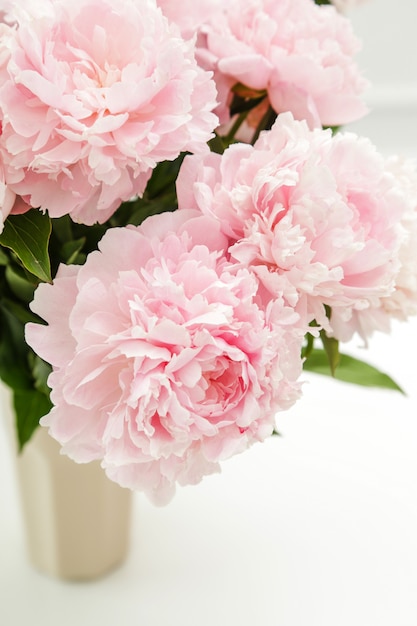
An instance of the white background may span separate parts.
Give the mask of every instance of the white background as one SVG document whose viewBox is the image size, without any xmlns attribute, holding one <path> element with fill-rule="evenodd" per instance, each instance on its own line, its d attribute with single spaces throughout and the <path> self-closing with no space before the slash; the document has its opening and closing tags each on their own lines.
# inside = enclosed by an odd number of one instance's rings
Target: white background
<svg viewBox="0 0 417 626">
<path fill-rule="evenodd" d="M 209 477 L 199 486 L 181 489 L 169 507 L 155 508 L 139 495 L 135 496 L 131 554 L 124 566 L 101 581 L 87 584 L 70 584 L 51 580 L 36 572 L 27 563 L 11 458 L 3 421 L 0 426 L 0 624 L 7 626 L 96 626 L 294 626 L 417 626 L 417 319 L 406 325 L 396 325 L 390 336 L 377 336 L 366 353 L 354 345 L 349 348 L 393 375 L 407 392 L 407 397 L 391 392 L 360 389 L 312 376 L 307 380 L 303 399 L 290 411 L 279 416 L 278 427 L 283 436 L 259 445 L 224 464 L 222 475 Z M 417 155 L 416 45 L 415 34 L 417 11 L 415 0 L 375 0 L 350 13 L 357 33 L 366 43 L 359 62 L 375 85 L 367 97 L 374 111 L 354 129 L 370 136 L 383 151 Z"/>
<path fill-rule="evenodd" d="M 417 5 L 415 0 L 370 0 L 347 15 L 352 20 L 355 34 L 362 40 L 362 51 L 357 55 L 358 63 L 366 78 L 372 82 L 366 96 L 370 109 L 370 114 L 361 121 L 353 125 L 353 129 L 370 137 L 382 151 L 390 153 L 407 150 L 417 156 Z"/>
</svg>

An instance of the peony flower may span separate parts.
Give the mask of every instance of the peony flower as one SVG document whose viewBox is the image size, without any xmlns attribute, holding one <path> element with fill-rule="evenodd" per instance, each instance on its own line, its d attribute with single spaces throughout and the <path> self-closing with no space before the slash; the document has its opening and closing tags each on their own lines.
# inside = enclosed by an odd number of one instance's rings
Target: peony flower
<svg viewBox="0 0 417 626">
<path fill-rule="evenodd" d="M 122 202 L 142 194 L 153 169 L 158 162 L 175 159 L 182 151 L 196 151 L 204 148 L 217 122 L 216 116 L 211 112 L 215 105 L 216 91 L 210 76 L 196 64 L 192 42 L 185 42 L 152 1 L 118 0 L 43 0 L 32 10 L 15 8 L 16 28 L 4 26 L 0 49 L 0 114 L 2 125 L 0 148 L 8 185 L 30 205 L 45 210 L 54 218 L 68 213 L 76 221 L 91 224 L 107 220 Z"/>
<path fill-rule="evenodd" d="M 390 157 L 386 163 L 387 176 L 392 176 L 393 196 L 397 195 L 397 203 L 401 202 L 404 208 L 398 228 L 402 235 L 401 245 L 398 252 L 398 258 L 400 263 L 399 270 L 395 277 L 394 287 L 390 294 L 382 298 L 377 303 L 362 310 L 342 309 L 334 309 L 332 316 L 332 325 L 334 334 L 342 341 L 349 341 L 354 333 L 358 332 L 365 340 L 372 335 L 374 331 L 389 332 L 391 328 L 391 323 L 393 319 L 404 321 L 413 315 L 417 315 L 417 176 L 416 163 L 411 160 L 403 161 L 397 157 Z"/>
<path fill-rule="evenodd" d="M 241 84 L 256 97 L 266 91 L 269 103 L 276 113 L 291 111 L 295 118 L 307 120 L 310 126 L 335 126 L 354 121 L 367 113 L 361 95 L 368 83 L 361 76 L 353 58 L 360 48 L 360 44 L 352 31 L 351 22 L 331 6 L 319 6 L 310 0 L 227 0 L 221 7 L 217 2 L 204 4 L 202 10 L 196 1 L 193 8 L 184 0 L 173 3 L 159 0 L 166 13 L 181 26 L 185 35 L 189 35 L 193 25 L 197 30 L 198 57 L 201 66 L 213 70 L 222 105 L 217 111 L 222 123 L 227 123 L 233 88 Z"/>
<path fill-rule="evenodd" d="M 26 328 L 26 340 L 40 356 L 52 364 L 53 371 L 48 380 L 54 409 L 40 421 L 62 445 L 65 453 L 79 463 L 100 459 L 108 476 L 123 486 L 144 491 L 157 502 L 164 503 L 172 497 L 176 484 L 195 484 L 205 475 L 219 470 L 219 462 L 272 434 L 276 410 L 290 407 L 299 395 L 297 379 L 301 371 L 300 353 L 302 337 L 294 312 L 277 299 L 265 312 L 254 303 L 258 285 L 255 276 L 245 269 L 238 269 L 224 258 L 227 240 L 220 231 L 218 223 L 196 211 L 178 211 L 149 218 L 140 226 L 108 230 L 99 245 L 100 250 L 89 255 L 84 266 L 61 266 L 53 285 L 42 284 L 37 289 L 32 307 L 49 325 L 28 324 Z"/>
<path fill-rule="evenodd" d="M 50 17 L 54 15 L 53 0 L 19 0 L 18 4 L 13 0 L 0 0 L 0 8 L 1 20 L 7 23 L 16 24 L 22 19 L 36 19 L 48 16 Z"/>
<path fill-rule="evenodd" d="M 2 167 L 0 167 L 0 234 L 2 231 L 4 226 L 4 222 L 7 217 L 12 211 L 16 204 L 16 196 L 5 183 L 4 172 Z"/>
<path fill-rule="evenodd" d="M 340 334 L 341 325 L 335 322 L 341 315 L 345 321 L 360 312 L 378 309 L 391 298 L 404 260 L 400 258 L 406 237 L 406 223 L 410 214 L 410 196 L 405 174 L 398 176 L 370 142 L 351 133 L 339 133 L 333 137 L 330 130 L 309 130 L 306 123 L 295 121 L 290 114 L 282 114 L 270 131 L 263 132 L 254 146 L 238 144 L 232 145 L 222 155 L 210 154 L 204 157 L 189 156 L 185 159 L 177 181 L 179 208 L 198 208 L 205 214 L 216 218 L 229 241 L 229 252 L 232 259 L 256 273 L 266 291 L 261 295 L 265 302 L 272 298 L 281 297 L 303 317 L 306 331 L 310 322 L 314 319 L 330 333 Z M 329 323 L 325 306 L 332 308 L 332 317 Z M 350 332 L 358 331 L 363 337 L 365 330 L 359 325 Z M 411 278 L 412 265 L 405 273 Z M 415 250 L 415 234 L 411 240 Z"/>
<path fill-rule="evenodd" d="M 224 10 L 225 6 L 229 0 L 196 0 L 157 0 L 157 4 L 170 21 L 174 22 L 179 26 L 182 36 L 187 39 L 192 38 L 199 29 L 217 15 Z"/>
</svg>

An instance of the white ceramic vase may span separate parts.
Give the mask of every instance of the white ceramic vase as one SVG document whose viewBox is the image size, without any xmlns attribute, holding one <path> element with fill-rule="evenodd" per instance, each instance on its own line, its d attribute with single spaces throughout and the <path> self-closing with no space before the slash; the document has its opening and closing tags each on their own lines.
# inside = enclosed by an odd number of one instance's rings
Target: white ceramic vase
<svg viewBox="0 0 417 626">
<path fill-rule="evenodd" d="M 132 495 L 130 491 L 122 488 L 108 479 L 98 463 L 77 464 L 60 454 L 59 446 L 42 427 L 38 429 L 21 454 L 16 455 L 17 475 L 29 557 L 35 568 L 50 576 L 66 580 L 91 580 L 102 576 L 111 571 L 123 562 L 127 554 L 130 536 Z"/>
</svg>

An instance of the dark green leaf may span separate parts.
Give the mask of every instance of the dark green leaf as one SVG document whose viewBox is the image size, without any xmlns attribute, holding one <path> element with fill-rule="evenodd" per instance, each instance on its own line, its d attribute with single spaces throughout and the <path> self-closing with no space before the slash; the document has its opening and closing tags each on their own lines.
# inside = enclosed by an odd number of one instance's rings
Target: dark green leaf
<svg viewBox="0 0 417 626">
<path fill-rule="evenodd" d="M 353 357 L 343 354 L 339 354 L 340 358 L 339 363 L 335 371 L 334 376 L 338 380 L 362 386 L 371 387 L 376 387 L 394 390 L 404 393 L 400 386 L 389 376 L 373 366 Z M 323 350 L 315 349 L 307 359 L 304 364 L 304 370 L 314 372 L 323 375 L 332 376 L 327 353 Z"/>
<path fill-rule="evenodd" d="M 9 386 L 14 389 L 28 389 L 32 386 L 31 377 L 27 360 L 28 350 L 29 350 L 24 338 L 24 324 L 11 312 L 2 304 L 0 311 L 0 378 Z"/>
<path fill-rule="evenodd" d="M 33 209 L 24 214 L 20 215 L 9 216 L 5 223 L 4 229 L 0 236 L 0 244 L 11 249 L 20 260 L 24 267 L 31 273 L 38 277 L 41 281 L 52 282 L 48 247 L 51 230 L 51 222 L 48 216 L 35 209 Z"/>
<path fill-rule="evenodd" d="M 314 341 L 315 337 L 310 333 L 306 333 L 305 338 L 306 343 L 302 350 L 302 356 L 303 358 L 307 358 L 311 353 L 314 347 Z"/>
<path fill-rule="evenodd" d="M 98 243 L 101 239 L 109 226 L 109 224 L 96 224 L 89 226 L 82 224 L 72 222 L 68 216 L 51 220 L 52 224 L 52 230 L 49 244 L 50 256 L 52 264 L 51 272 L 54 277 L 60 263 L 71 264 L 84 264 L 87 254 L 97 249 Z M 114 226 L 124 225 L 128 222 L 123 223 L 121 219 L 119 223 L 110 224 Z M 125 206 L 130 203 L 124 203 Z"/>
<path fill-rule="evenodd" d="M 13 401 L 16 418 L 16 423 L 19 446 L 20 451 L 30 438 L 37 427 L 38 427 L 40 418 L 47 414 L 51 410 L 52 405 L 48 396 L 37 390 L 32 389 L 28 390 L 18 390 L 13 393 Z"/>
<path fill-rule="evenodd" d="M 0 248 L 0 265 L 4 266 L 8 264 L 9 260 L 7 255 L 6 255 L 5 251 Z"/>
<path fill-rule="evenodd" d="M 225 150 L 225 146 L 221 138 L 216 134 L 208 143 L 208 145 L 212 153 L 213 152 L 219 154 L 223 154 Z"/>
<path fill-rule="evenodd" d="M 61 249 L 62 257 L 63 262 L 68 265 L 77 263 L 77 260 L 85 258 L 80 254 L 84 247 L 86 242 L 86 237 L 81 238 L 73 241 L 69 241 L 64 244 Z"/>
<path fill-rule="evenodd" d="M 181 153 L 179 157 L 172 161 L 165 161 L 158 164 L 154 170 L 146 188 L 145 197 L 151 198 L 153 199 L 168 191 L 175 192 L 175 183 L 178 176 L 178 173 L 186 153 Z"/>
<path fill-rule="evenodd" d="M 50 389 L 47 383 L 48 378 L 52 370 L 51 364 L 47 363 L 36 354 L 32 353 L 30 361 L 31 361 L 32 374 L 34 379 L 34 387 L 48 397 L 50 393 Z"/>
<path fill-rule="evenodd" d="M 31 322 L 40 323 L 40 318 L 36 314 L 32 313 L 29 308 L 24 306 L 23 304 L 11 299 L 3 298 L 3 304 L 4 308 L 8 310 L 21 324 L 25 324 Z"/>
<path fill-rule="evenodd" d="M 13 389 L 30 389 L 31 382 L 27 372 L 17 362 L 13 362 L 10 357 L 10 353 L 4 342 L 2 342 L 0 348 L 0 377 L 6 385 Z"/>
<path fill-rule="evenodd" d="M 52 221 L 52 227 L 54 235 L 60 242 L 60 243 L 64 243 L 73 240 L 73 234 L 72 230 L 74 225 L 68 214 L 59 218 L 54 218 Z"/>
<path fill-rule="evenodd" d="M 18 303 L 9 308 L 10 303 L 3 300 L 0 307 L 0 377 L 13 391 L 13 397 L 16 420 L 16 426 L 20 449 L 28 441 L 42 416 L 50 411 L 51 405 L 49 394 L 50 390 L 47 386 L 46 381 L 50 371 L 50 366 L 43 362 L 38 356 L 34 354 L 25 342 L 24 331 L 24 323 L 16 314 L 15 307 L 20 307 Z"/>
<path fill-rule="evenodd" d="M 35 284 L 32 280 L 28 280 L 28 276 L 24 270 L 24 269 L 17 265 L 9 264 L 6 268 L 5 273 L 5 277 L 10 288 L 13 294 L 20 300 L 27 303 L 31 302 L 33 299 L 34 291 L 37 285 L 37 280 Z M 33 278 L 33 275 L 28 275 L 32 278 Z"/>
<path fill-rule="evenodd" d="M 174 211 L 177 207 L 177 199 L 174 189 L 154 199 L 139 199 L 127 206 L 125 203 L 112 218 L 118 221 L 120 225 L 128 224 L 139 225 L 149 216 L 165 212 Z"/>
</svg>

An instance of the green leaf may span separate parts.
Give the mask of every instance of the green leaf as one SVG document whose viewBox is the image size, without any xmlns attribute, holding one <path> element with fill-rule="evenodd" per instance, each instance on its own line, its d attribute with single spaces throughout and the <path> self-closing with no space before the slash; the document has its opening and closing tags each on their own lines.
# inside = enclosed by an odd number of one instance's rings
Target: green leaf
<svg viewBox="0 0 417 626">
<path fill-rule="evenodd" d="M 154 199 L 148 199 L 142 198 L 130 203 L 129 206 L 125 203 L 119 208 L 117 213 L 112 216 L 111 220 L 118 221 L 117 225 L 130 224 L 137 226 L 141 224 L 146 218 L 152 215 L 161 213 L 174 211 L 177 207 L 177 198 L 174 190 L 170 190 Z M 111 224 L 114 226 L 117 224 Z"/>
<path fill-rule="evenodd" d="M 219 154 L 223 154 L 225 150 L 225 145 L 221 137 L 216 134 L 210 141 L 209 139 L 208 145 L 212 153 L 213 152 Z"/>
<path fill-rule="evenodd" d="M 27 307 L 26 308 L 23 304 L 16 301 L 8 298 L 4 298 L 2 302 L 4 308 L 8 310 L 21 324 L 25 324 L 29 322 L 40 323 L 41 319 Z"/>
<path fill-rule="evenodd" d="M 0 378 L 9 386 L 14 389 L 30 389 L 32 385 L 31 376 L 27 360 L 28 348 L 24 338 L 24 324 L 18 319 L 2 303 L 0 310 Z"/>
<path fill-rule="evenodd" d="M 0 377 L 6 385 L 13 389 L 30 389 L 31 382 L 27 372 L 23 369 L 19 363 L 11 361 L 9 346 L 5 346 L 5 342 L 2 342 L 0 348 Z"/>
<path fill-rule="evenodd" d="M 37 285 L 37 280 L 35 284 L 30 280 L 28 280 L 28 276 L 33 277 L 32 275 L 26 273 L 24 269 L 15 264 L 11 264 L 6 267 L 5 273 L 5 277 L 10 288 L 13 294 L 20 300 L 27 303 L 27 304 L 33 300 L 34 292 Z"/>
<path fill-rule="evenodd" d="M 315 337 L 310 333 L 306 333 L 305 338 L 306 343 L 305 344 L 302 349 L 302 357 L 305 358 L 309 357 L 309 356 L 313 350 L 314 346 L 314 341 Z"/>
<path fill-rule="evenodd" d="M 323 128 L 324 130 L 329 129 L 331 130 L 333 135 L 337 134 L 341 128 L 341 126 L 324 126 Z"/>
<path fill-rule="evenodd" d="M 48 282 L 52 281 L 48 247 L 51 230 L 51 221 L 47 215 L 43 214 L 38 209 L 32 209 L 26 213 L 21 215 L 9 216 L 5 223 L 4 229 L 0 236 L 0 244 L 12 250 L 20 260 L 24 267 L 31 273 L 43 281 Z"/>
<path fill-rule="evenodd" d="M 16 428 L 20 449 L 29 440 L 41 417 L 49 412 L 52 406 L 49 396 L 50 390 L 47 385 L 46 381 L 51 370 L 50 366 L 33 353 L 25 341 L 24 332 L 24 322 L 13 307 L 9 308 L 10 303 L 3 300 L 0 304 L 0 377 L 13 391 L 13 397 L 16 422 Z M 24 310 L 21 317 L 25 317 Z M 21 306 L 15 303 L 17 307 Z"/>
<path fill-rule="evenodd" d="M 52 366 L 46 362 L 34 353 L 30 353 L 30 361 L 34 383 L 34 388 L 49 397 L 50 389 L 47 383 L 48 378 L 52 370 Z"/>
<path fill-rule="evenodd" d="M 185 151 L 178 156 L 174 161 L 165 161 L 158 164 L 154 170 L 146 188 L 145 197 L 155 198 L 169 191 L 175 191 L 175 185 L 179 170 L 186 155 Z"/>
<path fill-rule="evenodd" d="M 321 330 L 320 333 L 320 337 L 323 344 L 323 347 L 328 359 L 328 361 L 332 375 L 334 376 L 337 368 L 340 362 L 339 343 L 335 338 L 329 337 L 326 335 L 325 331 Z"/>
<path fill-rule="evenodd" d="M 49 244 L 50 256 L 52 263 L 52 276 L 56 273 L 59 263 L 72 264 L 83 264 L 87 254 L 94 250 L 97 250 L 97 246 L 110 224 L 96 224 L 89 226 L 72 222 L 67 215 L 62 218 L 52 219 L 52 230 Z M 122 222 L 111 225 L 116 226 L 126 225 Z"/>
<path fill-rule="evenodd" d="M 73 227 L 74 225 L 69 215 L 64 215 L 63 217 L 57 218 L 52 219 L 52 226 L 53 232 L 55 236 L 60 242 L 60 243 L 64 243 L 73 239 Z"/>
<path fill-rule="evenodd" d="M 0 247 L 0 266 L 7 266 L 9 262 L 8 256 L 6 254 Z"/>
<path fill-rule="evenodd" d="M 314 372 L 323 375 L 332 376 L 336 379 L 345 382 L 367 387 L 375 387 L 389 389 L 398 391 L 404 394 L 402 388 L 389 376 L 371 365 L 351 356 L 339 353 L 340 359 L 333 375 L 330 367 L 328 357 L 325 350 L 315 349 L 306 360 L 304 363 L 304 370 Z"/>
<path fill-rule="evenodd" d="M 51 410 L 52 404 L 48 396 L 39 391 L 34 389 L 28 390 L 20 390 L 14 391 L 13 401 L 16 418 L 16 425 L 20 452 L 29 440 L 39 424 L 39 420 Z"/>
<path fill-rule="evenodd" d="M 61 251 L 62 257 L 63 262 L 68 265 L 77 263 L 78 260 L 82 260 L 84 258 L 81 254 L 86 242 L 86 237 L 81 238 L 73 241 L 69 241 L 62 245 Z"/>
</svg>

